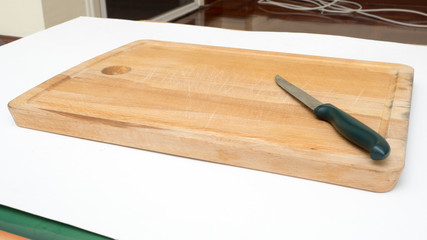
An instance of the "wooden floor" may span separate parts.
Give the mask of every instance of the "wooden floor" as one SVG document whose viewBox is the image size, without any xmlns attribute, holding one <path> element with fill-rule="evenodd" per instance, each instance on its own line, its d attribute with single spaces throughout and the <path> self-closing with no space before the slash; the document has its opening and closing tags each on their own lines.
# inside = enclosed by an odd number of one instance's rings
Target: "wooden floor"
<svg viewBox="0 0 427 240">
<path fill-rule="evenodd" d="M 220 0 L 206 6 L 196 11 L 177 19 L 171 22 L 195 25 L 216 27 L 241 30 L 264 31 L 277 31 L 296 32 L 313 33 L 337 35 L 405 43 L 422 44 L 427 44 L 427 28 L 419 28 L 402 26 L 377 20 L 359 15 L 355 14 L 337 14 L 321 13 L 317 11 L 294 11 L 276 7 L 259 5 L 256 0 Z M 384 1 L 374 0 L 358 0 L 357 2 L 362 3 L 364 8 L 401 8 L 410 9 L 427 12 L 427 2 L 423 0 L 409 0 L 405 1 L 393 0 Z M 427 24 L 427 17 L 407 13 L 403 14 L 391 13 L 387 15 L 382 15 L 396 20 L 419 24 Z M 393 4 L 389 3 L 372 3 L 375 2 L 397 2 Z"/>
<path fill-rule="evenodd" d="M 273 31 L 296 32 L 326 34 L 355 37 L 369 39 L 407 43 L 427 45 L 427 28 L 419 28 L 402 26 L 378 20 L 355 14 L 339 14 L 321 13 L 317 11 L 299 11 L 287 10 L 279 7 L 265 6 L 257 4 L 257 0 L 204 0 L 208 4 L 193 12 L 177 19 L 171 22 L 195 25 L 216 27 L 232 29 L 255 31 Z M 362 4 L 365 9 L 372 8 L 403 8 L 421 11 L 427 13 L 427 1 L 423 0 L 355 0 Z M 382 16 L 405 22 L 419 24 L 427 24 L 427 17 L 407 13 L 403 14 L 391 13 Z M 14 37 L 0 35 L 0 45 L 18 39 Z"/>
<path fill-rule="evenodd" d="M 19 37 L 15 37 L 11 36 L 0 35 L 0 46 L 2 45 L 16 40 L 20 38 Z"/>
</svg>

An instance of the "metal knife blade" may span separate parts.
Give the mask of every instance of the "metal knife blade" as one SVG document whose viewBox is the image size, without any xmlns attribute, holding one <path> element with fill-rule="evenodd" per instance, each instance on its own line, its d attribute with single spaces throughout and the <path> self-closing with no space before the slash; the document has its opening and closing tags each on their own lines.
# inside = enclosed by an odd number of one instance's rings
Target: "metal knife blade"
<svg viewBox="0 0 427 240">
<path fill-rule="evenodd" d="M 278 75 L 276 75 L 275 80 L 278 85 L 287 92 L 296 98 L 303 103 L 308 107 L 314 111 L 315 108 L 322 104 L 322 103 L 313 97 L 294 85 Z"/>
</svg>

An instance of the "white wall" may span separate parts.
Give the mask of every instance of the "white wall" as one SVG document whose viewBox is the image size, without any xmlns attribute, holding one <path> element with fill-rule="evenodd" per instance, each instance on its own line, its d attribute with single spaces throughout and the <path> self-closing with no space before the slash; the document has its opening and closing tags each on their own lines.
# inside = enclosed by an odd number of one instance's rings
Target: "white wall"
<svg viewBox="0 0 427 240">
<path fill-rule="evenodd" d="M 41 30 L 45 29 L 45 26 L 42 8 L 42 4 L 40 0 L 0 0 L 0 35 L 6 35 L 22 37 Z"/>
<path fill-rule="evenodd" d="M 44 20 L 46 28 L 53 26 L 71 19 L 80 16 L 86 16 L 86 11 L 85 0 L 41 0 L 43 9 L 44 16 Z"/>
<path fill-rule="evenodd" d="M 93 16 L 100 17 L 100 0 L 0 0 L 0 35 L 8 35 L 12 36 L 23 37 L 33 33 L 80 16 Z"/>
</svg>

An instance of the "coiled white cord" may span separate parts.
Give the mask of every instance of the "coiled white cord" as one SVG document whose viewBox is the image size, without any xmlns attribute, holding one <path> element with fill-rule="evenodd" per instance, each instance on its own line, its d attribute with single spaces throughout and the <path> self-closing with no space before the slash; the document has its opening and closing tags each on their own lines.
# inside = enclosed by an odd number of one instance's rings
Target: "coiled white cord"
<svg viewBox="0 0 427 240">
<path fill-rule="evenodd" d="M 414 10 L 394 8 L 368 9 L 363 9 L 361 4 L 353 1 L 345 0 L 283 0 L 279 1 L 273 0 L 259 0 L 258 4 L 268 5 L 272 5 L 293 10 L 304 11 L 317 10 L 322 12 L 337 13 L 355 13 L 363 15 L 369 17 L 378 19 L 383 21 L 392 23 L 411 27 L 415 27 L 426 28 L 427 25 L 419 24 L 415 24 L 403 22 L 379 16 L 371 13 L 374 12 L 399 12 L 415 14 L 427 17 L 427 13 L 422 12 Z M 304 6 L 308 4 L 313 6 Z"/>
</svg>

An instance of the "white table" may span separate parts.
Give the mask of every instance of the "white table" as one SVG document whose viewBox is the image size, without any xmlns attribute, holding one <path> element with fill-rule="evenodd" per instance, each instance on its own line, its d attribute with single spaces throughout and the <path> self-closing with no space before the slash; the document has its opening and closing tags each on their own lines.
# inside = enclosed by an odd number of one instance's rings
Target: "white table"
<svg viewBox="0 0 427 240">
<path fill-rule="evenodd" d="M 427 239 L 427 161 L 426 152 L 427 59 L 427 47 L 333 36 L 295 33 L 250 32 L 161 23 L 89 18 L 78 18 L 0 47 L 0 69 L 2 86 L 0 90 L 0 147 L 0 203 L 119 239 L 343 239 Z M 151 39 L 253 49 L 407 64 L 415 68 L 414 84 L 407 150 L 406 165 L 395 189 L 387 193 L 376 193 L 257 171 L 172 156 L 16 127 L 6 106 L 9 101 L 38 84 L 86 60 L 137 39 Z"/>
</svg>

